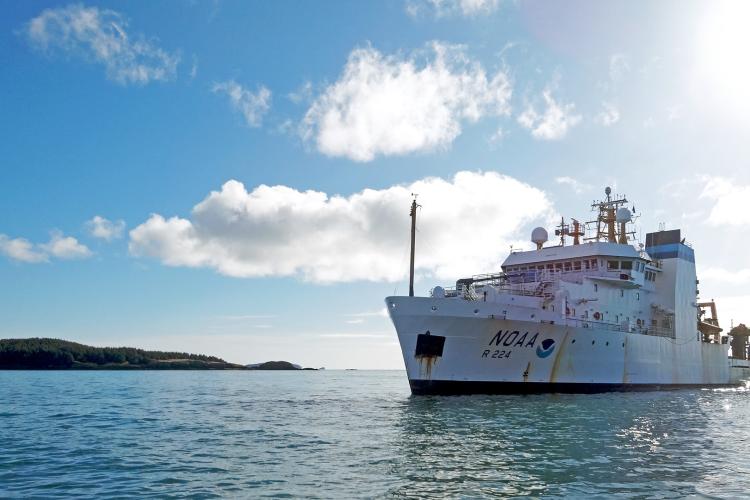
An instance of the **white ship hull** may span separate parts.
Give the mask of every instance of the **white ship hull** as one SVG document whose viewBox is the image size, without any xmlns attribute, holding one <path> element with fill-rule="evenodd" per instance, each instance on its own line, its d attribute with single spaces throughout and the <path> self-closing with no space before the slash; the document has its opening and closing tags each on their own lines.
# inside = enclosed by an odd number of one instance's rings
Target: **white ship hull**
<svg viewBox="0 0 750 500">
<path fill-rule="evenodd" d="M 519 393 L 556 392 L 598 392 L 618 390 L 648 390 L 703 386 L 731 386 L 740 384 L 750 373 L 747 361 L 734 360 L 727 357 L 728 345 L 686 341 L 672 338 L 579 326 L 501 319 L 489 314 L 484 305 L 469 301 L 414 297 L 387 297 L 386 304 L 399 338 L 410 386 L 414 394 Z"/>
</svg>

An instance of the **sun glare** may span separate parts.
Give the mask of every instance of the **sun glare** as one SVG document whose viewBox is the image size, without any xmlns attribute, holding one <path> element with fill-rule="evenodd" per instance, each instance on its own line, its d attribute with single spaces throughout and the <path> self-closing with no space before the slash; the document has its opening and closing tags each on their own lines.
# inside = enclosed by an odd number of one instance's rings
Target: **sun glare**
<svg viewBox="0 0 750 500">
<path fill-rule="evenodd" d="M 750 109 L 750 58 L 748 54 L 750 47 L 750 1 L 740 0 L 727 0 L 716 2 L 709 2 L 704 18 L 700 21 L 702 26 L 697 41 L 697 65 L 702 81 L 707 85 L 707 89 L 714 98 L 724 102 L 736 110 L 743 111 Z"/>
</svg>

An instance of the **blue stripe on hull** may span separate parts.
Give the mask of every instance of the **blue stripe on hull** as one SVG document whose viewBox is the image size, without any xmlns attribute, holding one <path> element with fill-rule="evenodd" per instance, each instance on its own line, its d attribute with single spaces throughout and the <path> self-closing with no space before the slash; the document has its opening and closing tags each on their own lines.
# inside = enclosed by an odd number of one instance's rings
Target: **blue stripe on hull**
<svg viewBox="0 0 750 500">
<path fill-rule="evenodd" d="M 704 388 L 737 387 L 742 384 L 623 384 L 601 383 L 551 383 L 529 382 L 499 382 L 475 381 L 423 380 L 409 380 L 412 394 L 417 395 L 456 395 L 479 394 L 530 394 L 553 393 L 573 393 L 586 394 L 612 392 L 653 391 Z"/>
</svg>

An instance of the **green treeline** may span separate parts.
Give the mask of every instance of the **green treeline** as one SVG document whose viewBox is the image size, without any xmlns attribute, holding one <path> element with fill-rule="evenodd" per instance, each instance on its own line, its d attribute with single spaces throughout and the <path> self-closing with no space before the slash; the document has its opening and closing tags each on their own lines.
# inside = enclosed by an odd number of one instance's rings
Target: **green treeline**
<svg viewBox="0 0 750 500">
<path fill-rule="evenodd" d="M 241 368 L 241 366 L 228 363 L 218 357 L 175 352 L 147 351 L 141 349 L 125 347 L 94 347 L 64 340 L 45 338 L 32 338 L 28 339 L 0 339 L 0 369 L 71 369 L 124 368 L 172 369 L 212 369 Z"/>
</svg>

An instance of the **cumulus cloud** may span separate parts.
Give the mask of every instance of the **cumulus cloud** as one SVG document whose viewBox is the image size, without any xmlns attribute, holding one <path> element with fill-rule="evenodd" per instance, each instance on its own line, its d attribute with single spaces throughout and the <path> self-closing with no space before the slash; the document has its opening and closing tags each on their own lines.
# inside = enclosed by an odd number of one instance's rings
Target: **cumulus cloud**
<svg viewBox="0 0 750 500">
<path fill-rule="evenodd" d="M 556 140 L 564 138 L 570 129 L 580 123 L 581 119 L 580 115 L 575 114 L 575 105 L 572 103 L 559 103 L 553 98 L 551 89 L 548 88 L 543 91 L 542 96 L 544 103 L 544 107 L 543 111 L 537 111 L 537 107 L 532 104 L 528 104 L 525 109 L 518 117 L 518 123 L 524 128 L 528 129 L 534 138 L 545 140 Z"/>
<path fill-rule="evenodd" d="M 713 200 L 714 204 L 709 215 L 708 222 L 715 225 L 722 225 L 739 226 L 750 225 L 750 212 L 746 211 L 747 200 L 750 199 L 750 186 L 737 184 L 728 179 L 721 177 L 707 178 L 704 179 L 704 188 L 700 196 L 701 198 Z"/>
<path fill-rule="evenodd" d="M 452 180 L 426 178 L 407 185 L 398 185 L 379 190 L 367 189 L 347 197 L 315 191 L 300 191 L 284 186 L 259 186 L 249 191 L 238 181 L 230 180 L 194 207 L 190 218 L 170 217 L 155 214 L 130 232 L 129 248 L 132 255 L 155 258 L 169 266 L 208 267 L 226 275 L 238 277 L 295 276 L 311 282 L 399 281 L 407 274 L 404 256 L 408 248 L 410 193 L 419 193 L 419 203 L 425 207 L 419 212 L 416 268 L 418 273 L 449 279 L 465 274 L 497 270 L 510 244 L 521 245 L 526 239 L 522 228 L 550 215 L 551 205 L 545 193 L 513 178 L 495 173 L 458 172 Z"/>
<path fill-rule="evenodd" d="M 121 237 L 125 227 L 125 222 L 121 220 L 115 221 L 111 221 L 103 217 L 97 215 L 85 223 L 87 228 L 92 236 L 103 240 L 110 241 Z"/>
<path fill-rule="evenodd" d="M 65 236 L 59 231 L 53 231 L 49 242 L 39 246 L 48 254 L 61 259 L 78 259 L 90 257 L 92 253 L 85 245 L 80 243 L 76 238 L 69 236 Z"/>
<path fill-rule="evenodd" d="M 233 80 L 215 83 L 212 88 L 213 93 L 222 93 L 228 96 L 231 105 L 234 110 L 242 114 L 247 125 L 251 127 L 259 127 L 262 123 L 263 116 L 267 113 L 271 105 L 271 90 L 261 85 L 256 92 L 252 92 Z"/>
<path fill-rule="evenodd" d="M 35 244 L 24 238 L 18 238 L 12 239 L 3 234 L 0 234 L 0 253 L 13 260 L 30 263 L 48 262 L 50 257 L 55 257 L 61 259 L 77 259 L 90 257 L 93 253 L 83 244 L 81 244 L 75 237 L 65 236 L 61 231 L 52 231 L 50 240 L 46 243 L 40 244 Z"/>
<path fill-rule="evenodd" d="M 620 114 L 618 108 L 612 103 L 606 101 L 602 103 L 602 110 L 595 118 L 595 122 L 600 124 L 603 126 L 608 127 L 617 123 L 620 119 Z"/>
<path fill-rule="evenodd" d="M 506 73 L 501 70 L 489 76 L 479 62 L 469 59 L 463 47 L 433 42 L 426 51 L 408 56 L 383 54 L 371 47 L 353 49 L 339 79 L 316 98 L 303 119 L 303 138 L 314 141 L 320 152 L 330 156 L 341 156 L 362 162 L 371 161 L 378 155 L 398 155 L 447 147 L 461 134 L 463 122 L 475 122 L 485 116 L 509 115 L 512 86 Z"/>
<path fill-rule="evenodd" d="M 101 64 L 105 67 L 108 78 L 120 84 L 146 84 L 152 81 L 166 81 L 175 77 L 180 57 L 178 53 L 170 53 L 157 46 L 154 42 L 139 34 L 131 35 L 127 32 L 128 24 L 122 15 L 114 11 L 95 7 L 85 7 L 80 4 L 72 4 L 65 7 L 45 9 L 40 15 L 34 18 L 25 25 L 24 32 L 32 46 L 48 53 L 61 53 L 68 56 L 80 57 L 90 62 Z"/>
<path fill-rule="evenodd" d="M 12 239 L 3 234 L 0 234 L 0 253 L 13 260 L 30 263 L 47 262 L 48 258 L 46 254 L 37 250 L 34 244 L 23 238 L 18 238 Z"/>
<path fill-rule="evenodd" d="M 489 14 L 497 10 L 500 4 L 500 0 L 407 0 L 406 5 L 406 11 L 410 16 L 417 17 L 423 14 L 430 14 L 436 17 L 445 17 L 459 15 L 467 17 L 473 17 L 484 14 Z"/>
</svg>

